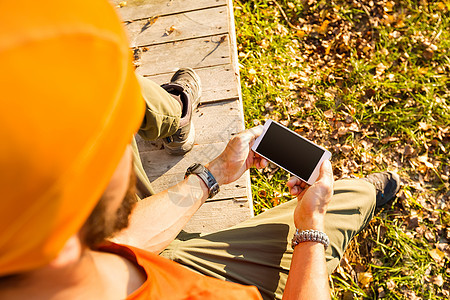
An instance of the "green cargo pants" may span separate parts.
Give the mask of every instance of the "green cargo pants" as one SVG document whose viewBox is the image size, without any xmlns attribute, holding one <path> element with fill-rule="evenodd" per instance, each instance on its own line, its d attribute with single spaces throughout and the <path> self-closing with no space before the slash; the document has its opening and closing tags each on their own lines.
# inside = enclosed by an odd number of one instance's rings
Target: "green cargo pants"
<svg viewBox="0 0 450 300">
<path fill-rule="evenodd" d="M 230 228 L 213 233 L 181 233 L 160 255 L 175 261 L 194 271 L 217 278 L 246 285 L 253 285 L 258 288 L 264 299 L 281 299 L 288 275 L 292 255 L 291 240 L 295 230 L 293 219 L 293 212 L 298 200 L 294 199 Z M 363 180 L 354 179 L 336 180 L 334 187 L 334 194 L 326 215 L 325 230 L 330 239 L 330 246 L 326 251 L 326 255 L 328 274 L 332 273 L 339 263 L 347 246 L 353 237 L 357 234 L 366 226 L 373 216 L 375 209 L 375 189 L 373 185 Z M 179 112 L 179 105 L 163 90 L 145 79 L 140 79 L 145 99 L 149 108 L 146 114 L 146 122 L 139 132 L 143 137 L 154 139 L 172 134 L 176 129 L 178 122 L 174 120 Z M 136 167 L 138 176 L 145 176 L 142 180 L 148 181 L 141 165 Z"/>
</svg>

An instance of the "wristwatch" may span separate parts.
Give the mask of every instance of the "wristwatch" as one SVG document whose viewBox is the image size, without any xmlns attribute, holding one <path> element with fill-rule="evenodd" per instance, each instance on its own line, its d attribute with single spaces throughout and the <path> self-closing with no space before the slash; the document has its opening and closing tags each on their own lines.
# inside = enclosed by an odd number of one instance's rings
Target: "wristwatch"
<svg viewBox="0 0 450 300">
<path fill-rule="evenodd" d="M 186 179 L 189 175 L 194 174 L 200 177 L 204 182 L 208 188 L 209 194 L 208 198 L 211 198 L 215 196 L 219 191 L 220 190 L 219 185 L 214 177 L 208 169 L 204 166 L 200 164 L 196 163 L 193 163 L 187 170 L 185 176 Z"/>
</svg>

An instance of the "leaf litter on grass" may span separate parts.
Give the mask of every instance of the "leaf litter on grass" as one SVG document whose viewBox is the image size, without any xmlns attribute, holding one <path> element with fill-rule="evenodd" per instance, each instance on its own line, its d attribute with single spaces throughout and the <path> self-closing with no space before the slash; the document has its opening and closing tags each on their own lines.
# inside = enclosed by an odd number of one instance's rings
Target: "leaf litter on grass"
<svg viewBox="0 0 450 300">
<path fill-rule="evenodd" d="M 261 124 L 268 118 L 276 120 L 332 151 L 335 178 L 362 176 L 387 169 L 397 171 L 403 179 L 403 186 L 396 201 L 381 210 L 365 229 L 351 243 L 337 271 L 332 276 L 333 298 L 384 298 L 404 299 L 449 299 L 450 266 L 449 164 L 450 132 L 450 58 L 450 1 L 371 1 L 361 0 L 333 1 L 315 0 L 293 1 L 251 1 L 235 0 L 235 12 L 242 88 L 247 127 Z M 262 172 L 251 171 L 255 208 L 257 213 L 290 199 L 284 184 L 289 175 L 275 169 L 268 168 Z"/>
</svg>

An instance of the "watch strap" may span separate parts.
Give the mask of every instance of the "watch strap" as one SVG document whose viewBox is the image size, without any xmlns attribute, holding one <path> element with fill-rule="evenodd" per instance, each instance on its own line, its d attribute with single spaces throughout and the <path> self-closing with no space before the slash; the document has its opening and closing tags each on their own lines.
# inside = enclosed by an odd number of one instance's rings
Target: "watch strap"
<svg viewBox="0 0 450 300">
<path fill-rule="evenodd" d="M 211 198 L 216 195 L 219 191 L 220 190 L 219 185 L 214 177 L 210 171 L 204 166 L 200 164 L 196 163 L 195 163 L 188 168 L 186 174 L 185 173 L 185 178 L 192 174 L 199 176 L 206 185 L 208 189 L 209 194 L 208 198 Z"/>
</svg>

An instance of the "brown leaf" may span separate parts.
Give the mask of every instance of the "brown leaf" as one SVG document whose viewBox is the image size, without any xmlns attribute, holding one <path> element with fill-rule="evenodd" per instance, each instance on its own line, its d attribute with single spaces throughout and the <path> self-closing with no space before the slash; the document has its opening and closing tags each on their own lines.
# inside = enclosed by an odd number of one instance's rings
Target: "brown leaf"
<svg viewBox="0 0 450 300">
<path fill-rule="evenodd" d="M 353 124 L 352 122 L 348 128 L 350 131 L 356 132 L 360 132 L 360 130 L 358 124 L 356 122 L 353 122 Z"/>
<path fill-rule="evenodd" d="M 380 287 L 377 289 L 378 293 L 378 298 L 384 298 L 386 296 L 386 292 L 383 287 Z"/>
<path fill-rule="evenodd" d="M 280 120 L 279 122 L 283 125 L 287 127 L 289 125 L 289 121 L 287 120 Z"/>
<path fill-rule="evenodd" d="M 425 232 L 425 235 L 424 235 L 427 240 L 431 242 L 434 241 L 435 237 L 433 233 L 430 231 Z"/>
<path fill-rule="evenodd" d="M 346 144 L 340 147 L 341 152 L 345 153 L 343 154 L 348 154 L 352 151 L 353 147 L 349 145 Z"/>
<path fill-rule="evenodd" d="M 428 48 L 423 52 L 423 56 L 426 60 L 430 60 L 432 59 L 434 55 L 434 51 L 432 49 Z"/>
<path fill-rule="evenodd" d="M 387 281 L 386 285 L 389 290 L 393 290 L 396 286 L 396 283 L 392 280 L 388 280 L 390 281 Z"/>
<path fill-rule="evenodd" d="M 387 68 L 383 63 L 379 63 L 376 67 L 376 75 L 378 76 L 382 75 Z"/>
<path fill-rule="evenodd" d="M 444 283 L 444 282 L 443 278 L 441 274 L 434 276 L 431 278 L 431 282 L 436 285 L 440 287 L 442 287 Z"/>
<path fill-rule="evenodd" d="M 373 143 L 369 141 L 365 140 L 362 140 L 361 143 L 364 149 L 367 150 L 373 147 Z"/>
<path fill-rule="evenodd" d="M 410 216 L 408 219 L 408 229 L 413 229 L 419 226 L 419 218 L 416 216 Z"/>
<path fill-rule="evenodd" d="M 386 137 L 381 140 L 382 145 L 383 144 L 386 144 L 392 142 L 399 141 L 399 138 L 397 137 L 389 136 L 391 137 Z"/>
<path fill-rule="evenodd" d="M 415 151 L 414 148 L 409 145 L 405 145 L 403 152 L 403 155 L 406 157 L 411 156 L 413 155 Z"/>
<path fill-rule="evenodd" d="M 334 117 L 334 113 L 332 109 L 330 109 L 324 112 L 324 116 L 329 119 L 332 119 Z"/>
<path fill-rule="evenodd" d="M 259 189 L 258 194 L 261 198 L 265 198 L 267 195 L 267 194 L 266 190 L 260 190 Z"/>
</svg>

